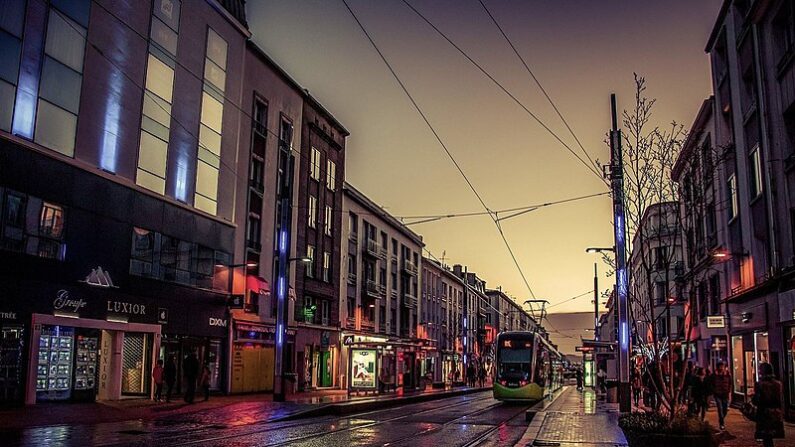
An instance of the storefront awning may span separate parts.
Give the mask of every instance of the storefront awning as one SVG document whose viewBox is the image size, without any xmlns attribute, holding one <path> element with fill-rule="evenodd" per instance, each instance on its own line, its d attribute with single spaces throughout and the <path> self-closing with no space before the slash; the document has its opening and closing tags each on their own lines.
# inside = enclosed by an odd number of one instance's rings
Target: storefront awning
<svg viewBox="0 0 795 447">
<path fill-rule="evenodd" d="M 270 293 L 269 284 L 265 279 L 258 276 L 254 275 L 247 275 L 246 282 L 246 289 L 262 295 Z"/>
</svg>

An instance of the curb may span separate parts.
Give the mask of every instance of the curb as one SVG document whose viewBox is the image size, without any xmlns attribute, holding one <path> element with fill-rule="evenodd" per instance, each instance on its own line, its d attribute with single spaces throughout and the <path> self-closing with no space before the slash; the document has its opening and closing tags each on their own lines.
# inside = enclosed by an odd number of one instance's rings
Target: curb
<svg viewBox="0 0 795 447">
<path fill-rule="evenodd" d="M 482 388 L 455 390 L 438 393 L 431 393 L 400 397 L 396 397 L 391 399 L 377 399 L 334 403 L 326 404 L 270 420 L 269 422 L 281 422 L 312 417 L 327 416 L 331 415 L 336 416 L 340 416 L 409 404 L 429 401 L 472 394 L 492 390 L 491 386 Z"/>
</svg>

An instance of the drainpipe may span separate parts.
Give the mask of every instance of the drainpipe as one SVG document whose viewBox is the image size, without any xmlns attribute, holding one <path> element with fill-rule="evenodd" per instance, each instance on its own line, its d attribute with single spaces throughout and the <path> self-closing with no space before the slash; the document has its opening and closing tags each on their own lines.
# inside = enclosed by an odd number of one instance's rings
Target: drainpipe
<svg viewBox="0 0 795 447">
<path fill-rule="evenodd" d="M 771 249 L 770 254 L 770 264 L 769 269 L 770 273 L 776 272 L 779 268 L 779 248 L 777 242 L 775 212 L 773 202 L 773 183 L 772 179 L 773 175 L 771 150 L 770 150 L 767 120 L 767 110 L 764 93 L 763 72 L 760 56 L 759 37 L 758 27 L 755 23 L 752 27 L 754 50 L 754 60 L 757 77 L 757 90 L 761 132 L 760 145 L 764 159 L 765 171 L 764 169 L 765 183 L 765 187 L 768 192 L 766 203 L 769 237 Z"/>
</svg>

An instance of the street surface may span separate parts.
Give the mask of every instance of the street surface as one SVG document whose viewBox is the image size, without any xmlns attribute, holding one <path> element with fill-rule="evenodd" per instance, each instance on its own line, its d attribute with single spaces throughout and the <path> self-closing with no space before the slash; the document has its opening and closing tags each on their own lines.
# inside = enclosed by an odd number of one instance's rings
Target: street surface
<svg viewBox="0 0 795 447">
<path fill-rule="evenodd" d="M 36 427 L 0 432 L 4 446 L 47 445 L 52 446 L 121 445 L 142 445 L 261 446 L 415 446 L 419 447 L 462 446 L 513 446 L 526 431 L 525 410 L 530 406 L 505 404 L 492 399 L 490 390 L 463 396 L 453 397 L 346 416 L 327 416 L 286 421 L 276 421 L 263 416 L 259 405 L 226 407 L 209 411 L 155 420 L 139 420 L 90 424 Z"/>
</svg>

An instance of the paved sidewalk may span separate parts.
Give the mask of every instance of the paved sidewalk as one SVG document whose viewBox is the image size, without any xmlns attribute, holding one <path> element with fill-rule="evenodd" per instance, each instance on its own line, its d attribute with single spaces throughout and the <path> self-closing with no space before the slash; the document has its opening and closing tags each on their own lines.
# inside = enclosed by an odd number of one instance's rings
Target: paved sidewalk
<svg viewBox="0 0 795 447">
<path fill-rule="evenodd" d="M 349 396 L 346 390 L 329 390 L 288 395 L 288 402 L 273 402 L 272 394 L 221 395 L 213 396 L 206 402 L 198 400 L 193 404 L 188 404 L 179 399 L 174 399 L 169 403 L 159 403 L 146 399 L 127 399 L 116 401 L 89 403 L 50 403 L 0 410 L 0 432 L 34 427 L 58 425 L 89 424 L 138 420 L 166 420 L 170 422 L 184 422 L 235 425 L 289 419 L 312 414 L 324 409 L 346 412 L 374 405 L 385 405 L 385 401 L 392 403 L 407 400 L 440 398 L 451 394 L 472 392 L 480 389 L 460 387 L 451 389 L 430 389 L 418 392 L 399 392 L 378 396 Z M 247 417 L 241 420 L 240 415 L 256 415 L 256 421 Z"/>
<path fill-rule="evenodd" d="M 522 439 L 515 445 L 523 447 L 537 446 L 584 447 L 626 446 L 627 442 L 622 432 L 618 426 L 618 409 L 617 404 L 608 404 L 598 400 L 595 393 L 589 389 L 580 392 L 574 387 L 568 387 L 556 399 L 536 414 Z"/>
<path fill-rule="evenodd" d="M 756 442 L 754 438 L 755 424 L 742 416 L 739 409 L 734 408 L 730 408 L 725 421 L 726 431 L 715 434 L 720 443 L 720 447 L 748 447 L 761 446 L 761 442 Z M 775 440 L 775 445 L 780 447 L 789 446 L 795 446 L 795 424 L 785 423 L 785 429 L 786 439 Z M 716 407 L 712 405 L 707 412 L 706 419 L 711 425 L 717 429 L 718 425 L 718 419 Z"/>
</svg>

